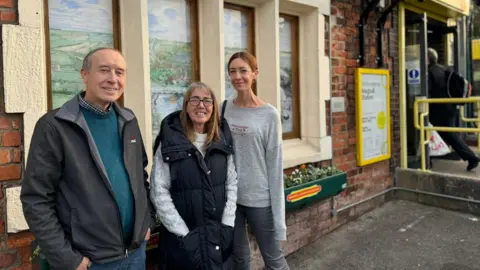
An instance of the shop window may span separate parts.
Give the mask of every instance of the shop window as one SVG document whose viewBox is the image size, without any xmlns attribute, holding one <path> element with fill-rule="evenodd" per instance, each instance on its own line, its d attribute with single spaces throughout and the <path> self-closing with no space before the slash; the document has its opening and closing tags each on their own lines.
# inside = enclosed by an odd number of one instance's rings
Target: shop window
<svg viewBox="0 0 480 270">
<path fill-rule="evenodd" d="M 188 0 L 148 0 L 148 12 L 150 64 L 151 97 L 152 113 L 152 130 L 154 139 L 158 134 L 160 125 L 163 118 L 172 112 L 181 109 L 185 92 L 191 82 L 199 79 L 198 60 L 197 2 L 198 1 Z"/>
<path fill-rule="evenodd" d="M 225 71 L 225 96 L 227 99 L 233 97 L 235 94 L 235 89 L 231 86 L 228 69 L 228 62 L 232 54 L 239 51 L 246 51 L 254 55 L 254 12 L 252 8 L 225 3 L 224 6 L 224 37 Z"/>
<path fill-rule="evenodd" d="M 281 14 L 279 19 L 280 53 L 280 78 L 281 100 L 281 117 L 283 132 L 283 138 L 286 139 L 299 138 L 300 134 L 299 91 L 299 76 L 298 71 L 299 61 L 298 50 L 299 46 L 298 41 L 298 34 L 299 30 L 298 21 L 298 17 Z"/>
<path fill-rule="evenodd" d="M 46 34 L 47 65 L 48 109 L 54 109 L 61 106 L 75 95 L 85 89 L 84 84 L 80 74 L 80 70 L 85 56 L 89 51 L 98 47 L 106 47 L 119 48 L 119 33 L 118 23 L 119 19 L 118 8 L 118 0 L 98 0 L 94 1 L 76 0 L 45 0 L 44 4 L 46 12 L 49 16 L 45 16 Z"/>
</svg>

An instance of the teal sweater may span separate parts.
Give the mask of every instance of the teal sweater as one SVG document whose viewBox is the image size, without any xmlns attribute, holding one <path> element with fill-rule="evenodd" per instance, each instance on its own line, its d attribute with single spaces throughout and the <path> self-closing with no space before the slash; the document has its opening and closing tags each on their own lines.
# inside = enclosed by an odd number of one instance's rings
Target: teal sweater
<svg viewBox="0 0 480 270">
<path fill-rule="evenodd" d="M 123 157 L 123 147 L 119 129 L 118 120 L 116 111 L 112 108 L 107 115 L 101 115 L 91 110 L 81 107 L 82 111 L 102 160 L 110 181 L 120 213 L 125 244 L 128 245 L 132 236 L 134 224 L 134 200 L 130 185 L 129 177 L 124 164 Z"/>
</svg>

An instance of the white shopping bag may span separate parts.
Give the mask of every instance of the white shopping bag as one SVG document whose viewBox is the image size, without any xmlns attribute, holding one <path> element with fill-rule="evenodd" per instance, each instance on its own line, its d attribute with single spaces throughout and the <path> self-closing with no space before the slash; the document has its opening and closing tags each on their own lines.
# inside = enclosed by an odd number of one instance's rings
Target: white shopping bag
<svg viewBox="0 0 480 270">
<path fill-rule="evenodd" d="M 450 153 L 450 149 L 448 146 L 438 133 L 437 131 L 430 131 L 429 147 L 430 153 L 429 151 L 430 156 L 442 156 L 447 154 Z M 433 127 L 432 126 L 429 122 L 428 125 L 429 127 Z"/>
</svg>

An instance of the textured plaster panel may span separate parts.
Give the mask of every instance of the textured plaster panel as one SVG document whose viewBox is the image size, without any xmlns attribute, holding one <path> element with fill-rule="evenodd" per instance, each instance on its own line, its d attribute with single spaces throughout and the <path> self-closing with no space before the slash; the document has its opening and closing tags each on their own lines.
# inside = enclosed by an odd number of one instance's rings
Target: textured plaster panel
<svg viewBox="0 0 480 270">
<path fill-rule="evenodd" d="M 213 90 L 219 102 L 223 101 L 225 98 L 225 72 L 224 65 L 225 61 L 224 50 L 224 32 L 223 28 L 224 24 L 224 15 L 223 2 L 216 0 L 203 0 L 199 2 L 199 25 L 208 25 L 208 27 L 200 27 L 199 31 L 200 51 L 200 76 L 201 80 L 210 86 Z"/>
<path fill-rule="evenodd" d="M 255 20 L 256 46 L 256 54 L 259 66 L 258 87 L 258 96 L 278 109 L 280 109 L 280 94 L 279 49 L 279 0 L 270 0 L 259 7 L 255 10 L 256 22 Z"/>
<path fill-rule="evenodd" d="M 27 230 L 28 226 L 25 219 L 23 214 L 23 210 L 21 202 L 19 199 L 20 195 L 21 187 L 6 188 L 7 212 L 7 219 L 8 233 L 18 233 L 16 232 Z"/>
<path fill-rule="evenodd" d="M 4 82 L 5 96 L 6 112 L 10 113 L 37 112 L 46 112 L 46 83 L 43 38 L 40 28 L 27 27 L 10 25 L 3 25 L 3 36 Z"/>
<path fill-rule="evenodd" d="M 43 0 L 18 0 L 18 11 L 20 15 L 19 18 L 19 23 L 21 26 L 34 27 L 40 27 L 43 23 L 43 17 L 44 19 L 43 10 Z"/>
<path fill-rule="evenodd" d="M 135 1 L 120 1 L 120 6 L 122 13 L 121 19 L 122 31 L 121 35 L 122 51 L 126 61 L 128 71 L 126 85 L 124 96 L 124 102 L 125 106 L 133 110 L 137 118 L 142 135 L 149 162 L 146 172 L 150 172 L 153 158 L 153 151 L 151 145 L 153 145 L 152 130 L 152 120 L 150 82 L 149 54 L 148 37 L 148 21 L 147 0 Z"/>
<path fill-rule="evenodd" d="M 3 55 L 3 67 L 5 103 L 7 113 L 24 113 L 24 138 L 25 160 L 27 160 L 30 143 L 34 127 L 38 118 L 46 112 L 47 108 L 46 77 L 44 41 L 44 37 L 42 29 L 43 25 L 42 20 L 35 18 L 38 8 L 42 1 L 32 1 L 20 0 L 19 9 L 20 25 L 2 25 Z M 7 189 L 7 226 L 8 233 L 14 233 L 28 228 L 24 218 L 19 195 L 20 193 L 20 187 Z"/>
<path fill-rule="evenodd" d="M 293 13 L 301 14 L 302 13 L 306 13 L 310 12 L 312 8 L 317 8 L 321 14 L 329 15 L 330 13 L 330 0 L 280 0 L 280 8 L 284 11 L 289 11 Z"/>
</svg>

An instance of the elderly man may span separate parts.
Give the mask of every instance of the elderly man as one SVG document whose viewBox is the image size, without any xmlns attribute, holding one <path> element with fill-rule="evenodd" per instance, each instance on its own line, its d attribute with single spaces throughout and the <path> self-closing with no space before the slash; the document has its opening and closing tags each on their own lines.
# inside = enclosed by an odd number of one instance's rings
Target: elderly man
<svg viewBox="0 0 480 270">
<path fill-rule="evenodd" d="M 447 68 L 438 63 L 438 54 L 434 49 L 430 48 L 428 49 L 429 89 L 429 96 L 432 98 L 448 98 L 449 96 L 447 88 Z M 452 147 L 463 160 L 468 161 L 467 170 L 470 171 L 478 166 L 480 160 L 464 141 L 455 133 L 451 132 L 438 132 L 445 142 Z M 457 108 L 456 104 L 429 104 L 429 121 L 434 126 L 451 126 L 451 127 L 455 126 L 455 118 L 457 114 Z"/>
<path fill-rule="evenodd" d="M 149 186 L 145 169 L 148 163 L 141 135 L 136 118 L 131 110 L 120 107 L 116 102 L 124 91 L 126 76 L 126 62 L 119 51 L 109 48 L 100 48 L 92 51 L 85 57 L 81 73 L 86 89 L 59 108 L 43 115 L 36 124 L 30 147 L 25 175 L 22 185 L 21 199 L 26 220 L 42 251 L 53 269 L 145 269 L 145 253 L 146 243 L 155 225 L 155 213 L 149 198 Z"/>
</svg>

